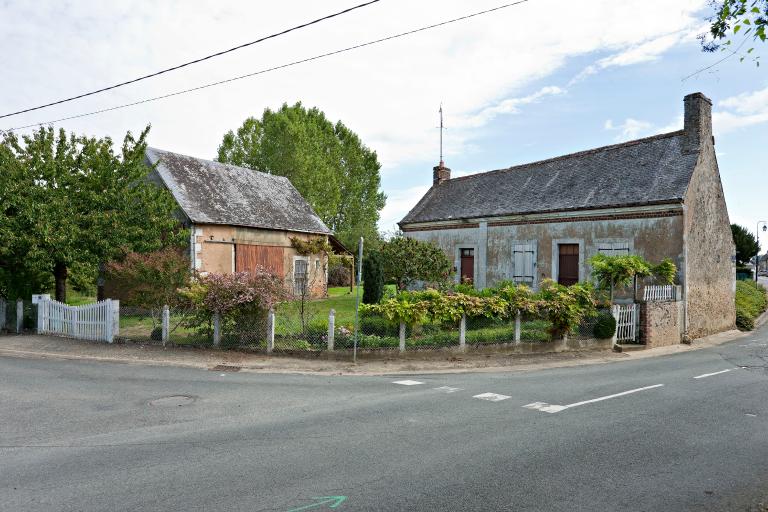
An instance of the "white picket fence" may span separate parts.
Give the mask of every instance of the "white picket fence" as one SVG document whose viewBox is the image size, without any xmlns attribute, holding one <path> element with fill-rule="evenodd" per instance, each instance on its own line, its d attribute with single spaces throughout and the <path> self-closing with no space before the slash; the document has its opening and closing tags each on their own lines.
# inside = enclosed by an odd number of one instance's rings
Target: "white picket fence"
<svg viewBox="0 0 768 512">
<path fill-rule="evenodd" d="M 680 300 L 680 287 L 675 285 L 653 285 L 644 287 L 644 301 L 648 302 L 669 301 L 673 301 Z"/>
<path fill-rule="evenodd" d="M 639 312 L 639 304 L 617 305 L 612 306 L 612 313 L 616 321 L 616 343 L 627 342 L 635 342 L 637 338 L 637 323 Z"/>
<path fill-rule="evenodd" d="M 54 300 L 43 300 L 38 303 L 38 334 L 51 334 L 87 340 L 113 342 L 114 338 L 119 332 L 119 301 L 107 299 L 96 303 L 80 306 L 70 306 Z"/>
</svg>

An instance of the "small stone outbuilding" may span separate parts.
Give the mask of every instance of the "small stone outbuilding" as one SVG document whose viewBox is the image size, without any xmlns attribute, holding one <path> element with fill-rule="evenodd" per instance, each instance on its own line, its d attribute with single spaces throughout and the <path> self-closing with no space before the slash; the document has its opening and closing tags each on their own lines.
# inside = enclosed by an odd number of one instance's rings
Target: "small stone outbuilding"
<svg viewBox="0 0 768 512">
<path fill-rule="evenodd" d="M 683 330 L 691 339 L 732 328 L 735 323 L 735 250 L 714 147 L 710 100 L 700 92 L 684 97 L 684 126 L 683 130 L 584 151 L 537 162 L 451 179 L 450 170 L 441 162 L 433 171 L 433 186 L 399 224 L 406 236 L 438 244 L 455 263 L 455 280 L 470 280 L 480 289 L 506 279 L 536 287 L 544 278 L 550 278 L 566 285 L 591 279 L 588 259 L 595 254 L 637 254 L 654 263 L 670 257 L 678 267 L 677 280 L 683 291 Z"/>
<path fill-rule="evenodd" d="M 153 168 L 150 178 L 170 191 L 179 206 L 179 213 L 183 223 L 190 231 L 189 251 L 190 267 L 201 274 L 241 272 L 251 270 L 258 264 L 284 277 L 288 288 L 298 295 L 305 293 L 313 297 L 324 296 L 327 290 L 327 253 L 299 254 L 291 239 L 306 241 L 319 238 L 327 240 L 333 236 L 331 232 L 287 178 L 230 165 L 152 148 L 146 150 L 146 164 Z"/>
</svg>

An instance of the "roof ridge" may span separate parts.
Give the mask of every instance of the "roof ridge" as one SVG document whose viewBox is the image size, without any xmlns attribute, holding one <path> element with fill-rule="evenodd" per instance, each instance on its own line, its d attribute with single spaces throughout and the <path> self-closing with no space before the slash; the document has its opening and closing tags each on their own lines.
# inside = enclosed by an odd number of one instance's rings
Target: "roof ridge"
<svg viewBox="0 0 768 512">
<path fill-rule="evenodd" d="M 532 166 L 588 155 L 610 150 L 636 145 L 642 144 L 665 138 L 682 135 L 685 130 L 676 130 L 678 131 L 669 132 L 609 145 L 589 149 L 567 154 L 517 165 L 505 168 L 476 173 L 451 179 L 447 183 L 475 178 L 481 176 L 485 176 L 493 174 L 522 169 Z"/>
<path fill-rule="evenodd" d="M 147 146 L 145 150 L 150 150 L 155 152 L 166 153 L 182 157 L 189 158 L 202 162 L 213 164 L 226 167 L 231 167 L 246 170 L 257 173 L 277 179 L 285 177 L 273 174 L 229 163 L 203 158 L 168 150 Z"/>
</svg>

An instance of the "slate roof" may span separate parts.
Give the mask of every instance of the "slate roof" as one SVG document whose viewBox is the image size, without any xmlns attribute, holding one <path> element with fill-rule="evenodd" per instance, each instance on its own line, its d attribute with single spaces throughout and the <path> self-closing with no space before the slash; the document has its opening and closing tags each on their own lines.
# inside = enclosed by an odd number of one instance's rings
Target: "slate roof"
<svg viewBox="0 0 768 512">
<path fill-rule="evenodd" d="M 287 178 L 256 171 L 249 169 L 147 147 L 146 158 L 148 165 L 156 165 L 155 171 L 173 195 L 182 210 L 193 223 L 228 225 L 321 234 L 331 234 L 331 232 Z"/>
<path fill-rule="evenodd" d="M 431 188 L 401 222 L 400 226 L 414 223 L 548 212 L 682 202 L 698 157 L 698 153 L 683 154 L 683 130 L 603 147 L 518 166 L 452 179 Z"/>
</svg>

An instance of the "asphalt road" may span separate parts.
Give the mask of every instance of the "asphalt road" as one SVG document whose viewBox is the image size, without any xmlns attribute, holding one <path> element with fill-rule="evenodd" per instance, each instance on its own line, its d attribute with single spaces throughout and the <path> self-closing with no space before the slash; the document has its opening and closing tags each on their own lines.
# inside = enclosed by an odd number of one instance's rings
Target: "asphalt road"
<svg viewBox="0 0 768 512">
<path fill-rule="evenodd" d="M 768 329 L 719 347 L 670 356 L 601 365 L 512 373 L 474 373 L 395 377 L 332 377 L 216 372 L 189 369 L 67 361 L 0 358 L 0 511 L 120 511 L 159 510 L 190 511 L 411 510 L 418 511 L 563 510 L 614 511 L 755 510 L 768 495 Z M 176 395 L 191 396 L 191 402 L 179 405 L 174 398 L 152 405 L 150 401 Z M 487 401 L 476 396 L 487 393 L 503 395 Z M 412 379 L 412 386 L 393 382 Z"/>
</svg>

